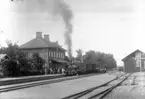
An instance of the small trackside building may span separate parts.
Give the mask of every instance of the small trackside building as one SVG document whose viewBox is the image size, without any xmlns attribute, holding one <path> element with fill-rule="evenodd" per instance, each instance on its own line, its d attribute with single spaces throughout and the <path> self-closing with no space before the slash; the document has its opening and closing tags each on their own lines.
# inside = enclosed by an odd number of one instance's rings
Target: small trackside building
<svg viewBox="0 0 145 99">
<path fill-rule="evenodd" d="M 145 71 L 145 53 L 139 50 L 135 50 L 135 51 L 128 55 L 124 58 L 122 60 L 124 64 L 124 72 L 131 73 L 136 72 L 140 72 Z"/>
</svg>

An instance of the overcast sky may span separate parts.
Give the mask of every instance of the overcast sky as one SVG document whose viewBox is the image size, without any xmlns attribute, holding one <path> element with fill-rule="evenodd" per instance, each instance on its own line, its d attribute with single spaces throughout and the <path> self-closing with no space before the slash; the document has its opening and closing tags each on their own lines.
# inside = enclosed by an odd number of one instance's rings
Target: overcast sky
<svg viewBox="0 0 145 99">
<path fill-rule="evenodd" d="M 145 44 L 144 46 L 145 39 L 144 35 L 145 31 L 145 1 L 143 0 L 65 0 L 67 4 L 69 4 L 73 12 L 73 18 L 72 22 L 73 26 L 73 32 L 72 36 L 73 42 L 73 55 L 76 55 L 75 49 L 82 49 L 84 52 L 90 50 L 90 49 L 107 53 L 112 53 L 120 66 L 121 62 L 122 57 L 123 58 L 134 50 L 139 49 L 145 52 Z M 60 16 L 52 16 L 53 6 L 52 0 L 24 0 L 24 2 L 15 2 L 11 3 L 10 0 L 0 0 L 0 11 L 1 15 L 0 20 L 0 44 L 5 47 L 5 40 L 8 39 L 14 42 L 18 41 L 20 45 L 34 38 L 35 38 L 36 31 L 41 31 L 45 34 L 50 34 L 50 41 L 54 41 L 58 40 L 60 44 L 65 47 L 64 43 L 64 39 L 63 35 L 65 30 L 63 21 Z"/>
</svg>

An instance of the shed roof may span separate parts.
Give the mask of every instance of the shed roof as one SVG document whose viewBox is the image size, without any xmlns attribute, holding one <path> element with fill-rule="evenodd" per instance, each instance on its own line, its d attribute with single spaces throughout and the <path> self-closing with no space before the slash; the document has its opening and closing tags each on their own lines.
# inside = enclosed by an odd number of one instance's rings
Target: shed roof
<svg viewBox="0 0 145 99">
<path fill-rule="evenodd" d="M 135 54 L 135 53 L 139 52 L 144 54 L 144 52 L 143 52 L 138 49 L 128 55 L 121 60 L 123 61 L 127 59 L 127 58 Z"/>
</svg>

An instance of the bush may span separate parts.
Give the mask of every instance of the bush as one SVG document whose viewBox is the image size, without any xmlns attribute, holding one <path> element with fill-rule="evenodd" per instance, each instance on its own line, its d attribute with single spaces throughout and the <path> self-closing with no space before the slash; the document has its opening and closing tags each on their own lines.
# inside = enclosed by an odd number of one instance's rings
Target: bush
<svg viewBox="0 0 145 99">
<path fill-rule="evenodd" d="M 39 72 L 43 71 L 44 68 L 43 67 L 45 63 L 45 60 L 44 59 L 40 57 L 38 53 L 33 53 L 32 58 L 32 70 L 35 70 Z"/>
<path fill-rule="evenodd" d="M 5 76 L 12 76 L 13 77 L 21 75 L 20 74 L 20 69 L 18 65 L 16 60 L 12 59 L 7 59 L 9 60 L 4 60 L 2 64 L 2 72 L 4 75 Z"/>
</svg>

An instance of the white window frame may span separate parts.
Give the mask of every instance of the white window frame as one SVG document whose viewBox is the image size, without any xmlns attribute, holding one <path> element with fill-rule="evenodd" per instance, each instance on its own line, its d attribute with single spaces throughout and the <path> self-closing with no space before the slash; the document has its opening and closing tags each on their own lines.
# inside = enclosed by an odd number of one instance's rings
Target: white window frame
<svg viewBox="0 0 145 99">
<path fill-rule="evenodd" d="M 144 62 L 144 70 L 145 68 L 145 60 Z"/>
</svg>

